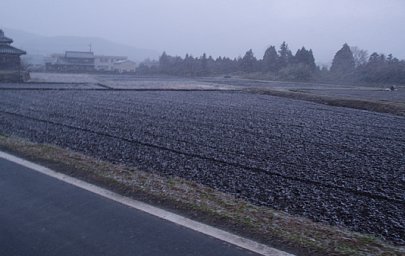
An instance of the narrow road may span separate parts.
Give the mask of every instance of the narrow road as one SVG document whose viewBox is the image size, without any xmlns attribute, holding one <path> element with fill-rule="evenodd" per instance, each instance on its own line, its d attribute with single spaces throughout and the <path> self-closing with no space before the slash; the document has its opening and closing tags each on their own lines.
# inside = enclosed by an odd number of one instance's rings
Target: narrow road
<svg viewBox="0 0 405 256">
<path fill-rule="evenodd" d="M 256 255 L 248 251 L 200 233 L 164 220 L 69 184 L 45 175 L 4 159 L 0 158 L 0 255 L 19 255 L 23 256 L 32 255 L 56 255 L 60 256 L 69 255 L 138 255 L 222 255 Z"/>
</svg>

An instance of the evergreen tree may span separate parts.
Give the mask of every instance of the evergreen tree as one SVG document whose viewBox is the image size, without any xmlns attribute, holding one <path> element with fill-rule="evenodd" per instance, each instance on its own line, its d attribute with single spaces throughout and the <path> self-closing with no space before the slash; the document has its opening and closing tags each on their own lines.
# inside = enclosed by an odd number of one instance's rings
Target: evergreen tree
<svg viewBox="0 0 405 256">
<path fill-rule="evenodd" d="M 193 76 L 195 73 L 195 68 L 194 59 L 191 55 L 187 54 L 186 55 L 183 61 L 183 63 L 184 71 L 185 75 Z"/>
<path fill-rule="evenodd" d="M 305 47 L 300 48 L 302 49 L 298 49 L 294 58 L 294 63 L 297 64 L 302 64 L 308 66 L 310 70 L 314 71 L 316 68 L 315 60 L 313 55 L 312 50 L 306 50 Z"/>
<path fill-rule="evenodd" d="M 201 70 L 199 71 L 199 75 L 203 75 L 203 76 L 208 74 L 208 60 L 206 54 L 204 53 L 200 59 L 200 66 Z"/>
<path fill-rule="evenodd" d="M 314 71 L 318 68 L 317 67 L 315 63 L 315 60 L 312 49 L 310 49 L 307 54 L 307 63 L 312 70 L 313 71 Z"/>
<path fill-rule="evenodd" d="M 384 54 L 373 53 L 370 57 L 368 62 L 365 67 L 363 71 L 363 80 L 364 80 L 368 82 L 386 82 L 391 80 L 392 75 L 390 71 L 391 71 L 388 62 L 393 60 L 391 55 L 387 59 Z"/>
<path fill-rule="evenodd" d="M 274 46 L 270 46 L 265 52 L 264 56 L 263 57 L 263 71 L 268 72 L 276 72 L 278 68 L 279 57 L 277 53 L 276 49 Z"/>
<path fill-rule="evenodd" d="M 355 61 L 351 50 L 349 46 L 345 43 L 341 49 L 335 54 L 332 64 L 331 68 L 331 72 L 340 74 L 344 75 L 348 75 L 352 73 L 354 71 L 355 67 Z"/>
<path fill-rule="evenodd" d="M 166 74 L 168 71 L 170 65 L 169 56 L 165 53 L 167 52 L 162 52 L 164 53 L 160 56 L 159 60 L 159 64 L 160 72 L 163 72 L 161 73 Z"/>
<path fill-rule="evenodd" d="M 317 79 L 331 82 L 337 79 L 352 82 L 358 81 L 376 83 L 405 84 L 405 61 L 397 59 L 391 54 L 387 55 L 375 53 L 371 54 L 367 61 L 367 52 L 354 47 L 353 50 L 346 44 L 336 53 L 330 71 L 325 67 L 317 71 L 312 50 L 308 50 L 304 47 L 298 50 L 294 57 L 288 47 L 287 43 L 283 42 L 278 53 L 273 45 L 266 50 L 262 60 L 258 60 L 255 58 L 252 50 L 247 51 L 243 58 L 236 58 L 232 59 L 225 57 L 219 57 L 215 60 L 205 54 L 198 58 L 195 58 L 188 54 L 183 58 L 176 56 L 170 56 L 165 52 L 159 57 L 159 61 L 153 61 L 147 60 L 141 63 L 137 71 L 138 74 L 162 74 L 186 76 L 201 76 L 217 74 L 227 74 L 243 70 L 245 72 L 252 72 L 259 71 L 259 66 L 263 72 L 272 72 L 266 75 L 272 79 L 276 79 L 302 81 L 312 81 L 316 75 Z"/>
<path fill-rule="evenodd" d="M 293 62 L 292 61 L 293 56 L 291 51 L 288 46 L 286 42 L 285 41 L 281 44 L 279 52 L 279 56 L 278 69 L 280 69 L 286 67 Z"/>
<path fill-rule="evenodd" d="M 242 71 L 247 72 L 254 72 L 256 69 L 257 60 L 254 56 L 252 49 L 248 50 L 250 51 L 247 51 L 243 58 L 241 59 L 240 63 Z"/>
</svg>

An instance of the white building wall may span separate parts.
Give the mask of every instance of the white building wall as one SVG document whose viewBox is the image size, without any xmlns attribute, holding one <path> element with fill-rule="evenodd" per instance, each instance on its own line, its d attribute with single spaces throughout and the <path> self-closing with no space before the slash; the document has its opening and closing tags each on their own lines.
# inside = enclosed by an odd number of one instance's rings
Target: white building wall
<svg viewBox="0 0 405 256">
<path fill-rule="evenodd" d="M 121 73 L 134 72 L 136 71 L 136 63 L 132 61 L 128 60 L 123 60 L 125 61 L 119 61 L 115 63 L 114 64 L 114 68 L 113 66 L 114 71 Z"/>
<path fill-rule="evenodd" d="M 118 61 L 123 61 L 127 60 L 127 57 L 121 56 L 108 56 L 98 55 L 100 56 L 95 56 L 95 69 L 98 71 L 114 71 L 114 64 Z"/>
</svg>

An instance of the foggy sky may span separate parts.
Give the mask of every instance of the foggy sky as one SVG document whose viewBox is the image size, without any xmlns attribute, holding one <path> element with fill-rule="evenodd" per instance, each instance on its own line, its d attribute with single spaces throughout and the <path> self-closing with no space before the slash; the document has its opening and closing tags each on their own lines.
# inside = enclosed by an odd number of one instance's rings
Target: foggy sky
<svg viewBox="0 0 405 256">
<path fill-rule="evenodd" d="M 196 56 L 204 52 L 215 57 L 219 55 L 233 57 L 244 54 L 250 47 L 254 50 L 256 57 L 261 58 L 265 49 L 270 45 L 279 46 L 285 39 L 294 53 L 301 45 L 313 49 L 318 63 L 330 62 L 335 52 L 345 43 L 373 52 L 392 53 L 397 57 L 405 59 L 405 0 L 281 0 L 277 1 L 265 0 L 96 0 L 1 0 L 0 9 L 0 27 L 9 27 L 48 36 L 64 35 L 100 37 L 138 47 L 166 51 L 171 55 L 190 53 Z"/>
</svg>

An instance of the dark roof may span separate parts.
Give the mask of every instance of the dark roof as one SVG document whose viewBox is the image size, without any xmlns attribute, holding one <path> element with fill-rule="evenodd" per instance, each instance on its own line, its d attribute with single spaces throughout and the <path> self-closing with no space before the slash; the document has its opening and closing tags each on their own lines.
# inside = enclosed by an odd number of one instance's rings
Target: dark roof
<svg viewBox="0 0 405 256">
<path fill-rule="evenodd" d="M 3 30 L 0 29 L 0 54 L 6 54 L 17 55 L 21 55 L 26 54 L 26 52 L 11 46 L 10 45 L 13 41 L 13 40 L 4 36 L 4 34 Z"/>
<path fill-rule="evenodd" d="M 66 60 L 66 58 L 60 58 L 62 59 L 58 59 L 56 63 L 53 63 L 59 65 L 76 66 L 94 66 L 94 63 L 72 63 Z"/>
<path fill-rule="evenodd" d="M 0 45 L 0 54 L 4 54 L 21 55 L 26 54 L 26 52 L 16 48 L 9 45 Z"/>
<path fill-rule="evenodd" d="M 72 51 L 66 51 L 65 53 L 65 57 L 68 58 L 90 58 L 90 59 L 94 58 L 94 53 L 92 52 L 88 52 Z"/>
<path fill-rule="evenodd" d="M 4 36 L 4 34 L 3 30 L 0 29 L 0 44 L 10 44 L 14 41 L 13 40 L 9 38 Z"/>
</svg>

